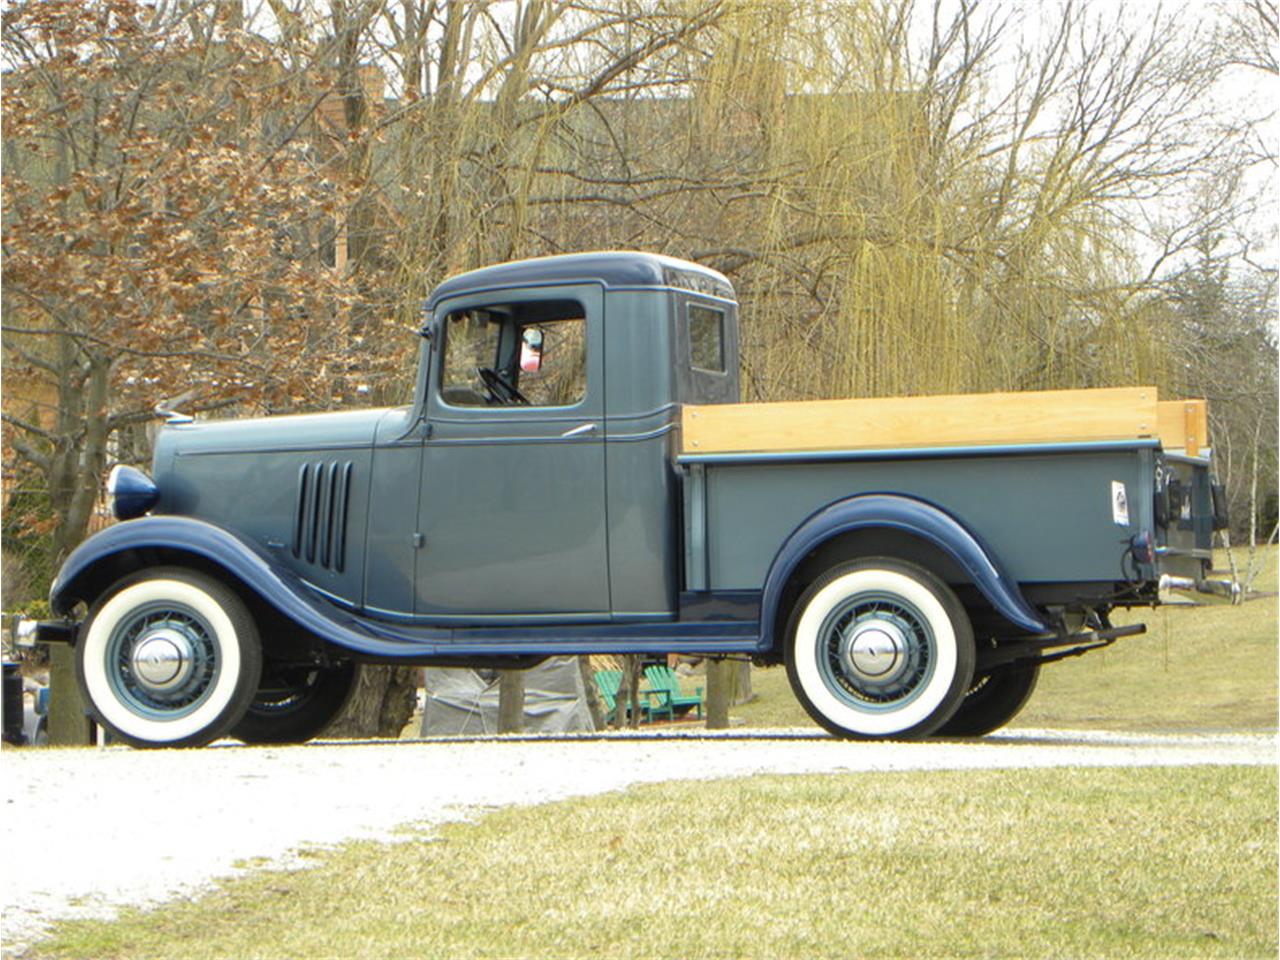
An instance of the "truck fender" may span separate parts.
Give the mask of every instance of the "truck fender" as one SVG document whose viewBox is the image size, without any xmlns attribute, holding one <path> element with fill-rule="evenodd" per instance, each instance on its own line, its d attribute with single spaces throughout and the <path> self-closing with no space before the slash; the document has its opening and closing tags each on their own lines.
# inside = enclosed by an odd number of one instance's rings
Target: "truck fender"
<svg viewBox="0 0 1280 960">
<path fill-rule="evenodd" d="M 162 515 L 131 520 L 109 526 L 85 540 L 67 557 L 50 588 L 50 608 L 57 615 L 68 616 L 79 600 L 91 604 L 99 592 L 110 583 L 100 583 L 104 575 L 113 580 L 118 564 L 111 562 L 129 551 L 165 549 L 180 551 L 214 563 L 266 595 L 276 588 L 285 589 L 278 569 L 254 547 L 227 530 L 207 522 L 186 517 Z"/>
<path fill-rule="evenodd" d="M 124 522 L 108 527 L 88 539 L 73 551 L 63 565 L 50 590 L 50 608 L 57 616 L 70 616 L 79 600 L 91 604 L 98 594 L 135 565 L 119 563 L 125 554 L 133 551 L 166 550 L 201 559 L 232 576 L 291 621 L 320 638 L 357 651 L 376 654 L 403 653 L 406 645 L 375 635 L 361 619 L 317 598 L 297 576 L 275 564 L 258 548 L 225 529 L 205 521 L 181 516 L 159 515 Z M 416 640 L 425 640 L 427 631 L 420 631 Z"/>
<path fill-rule="evenodd" d="M 877 528 L 897 531 L 917 537 L 939 548 L 955 561 L 999 614 L 1019 628 L 1033 634 L 1045 633 L 1048 627 L 1021 594 L 1016 582 L 1005 573 L 998 560 L 962 523 L 940 508 L 922 500 L 895 494 L 865 494 L 831 503 L 806 519 L 785 541 L 772 562 L 765 581 L 761 603 L 761 650 L 771 650 L 777 638 L 773 635 L 785 589 L 798 566 L 810 553 L 832 538 L 855 530 Z"/>
</svg>

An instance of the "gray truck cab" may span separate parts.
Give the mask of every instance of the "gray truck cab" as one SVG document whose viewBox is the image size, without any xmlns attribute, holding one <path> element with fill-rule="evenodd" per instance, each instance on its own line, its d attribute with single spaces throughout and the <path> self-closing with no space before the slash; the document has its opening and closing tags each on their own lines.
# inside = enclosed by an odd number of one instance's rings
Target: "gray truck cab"
<svg viewBox="0 0 1280 960">
<path fill-rule="evenodd" d="M 679 548 L 676 480 L 671 449 L 681 403 L 735 402 L 738 398 L 737 316 L 732 287 L 722 275 L 690 263 L 647 254 L 605 253 L 558 257 L 488 268 L 447 281 L 431 294 L 408 452 L 399 437 L 374 449 L 374 475 L 379 476 L 383 460 L 421 456 L 414 537 L 406 537 L 404 484 L 396 480 L 370 502 L 370 538 L 378 542 L 364 583 L 368 608 L 441 620 L 550 618 L 591 621 L 668 616 L 675 611 Z M 414 568 L 412 599 L 387 567 Z"/>
</svg>

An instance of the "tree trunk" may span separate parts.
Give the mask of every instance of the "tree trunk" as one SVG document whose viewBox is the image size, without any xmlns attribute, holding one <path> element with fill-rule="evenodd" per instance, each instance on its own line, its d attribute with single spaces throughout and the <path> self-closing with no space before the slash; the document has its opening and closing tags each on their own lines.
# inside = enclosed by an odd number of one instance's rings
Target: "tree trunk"
<svg viewBox="0 0 1280 960">
<path fill-rule="evenodd" d="M 524 671 L 511 669 L 499 671 L 499 690 L 498 733 L 520 733 L 523 729 L 525 696 Z"/>
<path fill-rule="evenodd" d="M 357 667 L 356 689 L 343 712 L 323 735 L 327 738 L 356 739 L 379 737 L 397 738 L 412 716 L 421 672 L 417 667 L 377 666 L 362 664 Z"/>
<path fill-rule="evenodd" d="M 599 696 L 589 656 L 582 655 L 577 658 L 582 679 L 586 703 L 592 719 L 594 730 L 603 730 L 606 724 L 604 708 Z"/>
<path fill-rule="evenodd" d="M 93 744 L 93 726 L 86 713 L 76 680 L 74 664 L 75 652 L 70 646 L 63 644 L 50 644 L 50 698 L 48 720 L 48 741 L 51 746 L 80 746 Z"/>
<path fill-rule="evenodd" d="M 627 711 L 627 725 L 632 728 L 638 728 L 640 721 L 639 694 L 640 672 L 640 659 L 638 655 L 628 654 L 623 657 L 624 668 L 622 681 L 617 698 L 618 710 L 617 726 L 623 726 L 623 711 Z"/>
</svg>

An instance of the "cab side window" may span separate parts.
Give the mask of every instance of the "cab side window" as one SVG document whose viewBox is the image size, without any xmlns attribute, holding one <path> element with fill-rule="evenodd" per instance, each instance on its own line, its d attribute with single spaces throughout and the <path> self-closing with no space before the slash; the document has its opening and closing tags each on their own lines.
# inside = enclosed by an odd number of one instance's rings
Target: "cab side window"
<svg viewBox="0 0 1280 960">
<path fill-rule="evenodd" d="M 519 406 L 556 407 L 576 405 L 586 397 L 587 326 L 583 307 L 575 301 L 534 301 L 523 303 L 505 303 L 451 312 L 445 316 L 440 388 L 440 399 L 447 405 L 469 407 Z"/>
<path fill-rule="evenodd" d="M 690 303 L 687 308 L 690 351 L 690 364 L 693 369 L 718 373 L 725 373 L 724 338 L 724 311 L 699 304 Z"/>
<path fill-rule="evenodd" d="M 525 326 L 522 331 L 519 387 L 533 406 L 571 406 L 583 400 L 586 394 L 586 320 L 579 317 Z M 533 346 L 540 342 L 540 349 Z"/>
</svg>

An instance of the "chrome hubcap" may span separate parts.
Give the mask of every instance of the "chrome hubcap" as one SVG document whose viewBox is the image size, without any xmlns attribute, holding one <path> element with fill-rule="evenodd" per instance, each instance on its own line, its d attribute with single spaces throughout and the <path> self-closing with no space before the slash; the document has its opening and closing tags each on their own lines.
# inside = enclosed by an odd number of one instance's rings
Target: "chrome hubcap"
<svg viewBox="0 0 1280 960">
<path fill-rule="evenodd" d="M 873 620 L 855 624 L 853 629 L 846 632 L 840 644 L 840 657 L 845 670 L 851 675 L 870 681 L 883 683 L 893 680 L 902 669 L 906 660 L 907 640 L 901 628 L 890 621 Z"/>
<path fill-rule="evenodd" d="M 131 666 L 135 677 L 143 688 L 159 692 L 170 690 L 181 685 L 190 674 L 193 660 L 193 655 L 189 639 L 177 630 L 166 627 L 152 631 L 138 640 L 131 653 Z"/>
<path fill-rule="evenodd" d="M 934 640 L 926 618 L 907 601 L 892 593 L 867 592 L 852 596 L 829 613 L 819 631 L 819 668 L 829 689 L 848 703 L 861 709 L 878 710 L 897 709 L 914 699 L 927 684 L 934 667 Z"/>
<path fill-rule="evenodd" d="M 108 642 L 105 661 L 108 679 L 120 700 L 138 715 L 151 719 L 169 721 L 189 714 L 208 698 L 215 687 L 221 670 L 220 658 L 214 634 L 202 616 L 180 604 L 160 601 L 142 606 L 117 626 Z"/>
</svg>

